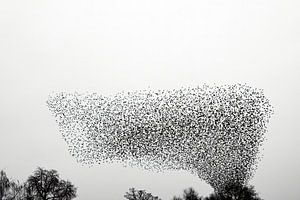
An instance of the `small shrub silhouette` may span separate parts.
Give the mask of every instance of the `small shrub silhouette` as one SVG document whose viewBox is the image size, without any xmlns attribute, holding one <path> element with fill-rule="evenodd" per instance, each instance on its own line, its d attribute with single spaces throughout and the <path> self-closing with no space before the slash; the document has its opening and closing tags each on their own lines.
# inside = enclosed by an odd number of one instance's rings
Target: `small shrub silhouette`
<svg viewBox="0 0 300 200">
<path fill-rule="evenodd" d="M 131 200 L 162 200 L 159 197 L 155 196 L 154 196 L 150 193 L 148 193 L 144 190 L 137 190 L 134 188 L 130 188 L 128 193 L 127 191 L 126 194 L 124 196 L 126 199 Z"/>
</svg>

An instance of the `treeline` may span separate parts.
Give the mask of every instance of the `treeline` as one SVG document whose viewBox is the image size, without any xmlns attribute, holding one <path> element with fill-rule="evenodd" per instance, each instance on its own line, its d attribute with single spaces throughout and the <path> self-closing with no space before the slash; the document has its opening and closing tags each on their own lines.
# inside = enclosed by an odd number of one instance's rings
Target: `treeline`
<svg viewBox="0 0 300 200">
<path fill-rule="evenodd" d="M 62 180 L 56 170 L 46 170 L 42 168 L 38 168 L 34 171 L 33 175 L 29 176 L 25 183 L 21 183 L 12 179 L 8 178 L 4 170 L 0 171 L 0 200 L 70 200 L 76 197 L 76 189 L 72 183 L 68 181 Z"/>
<path fill-rule="evenodd" d="M 199 194 L 192 188 L 185 189 L 182 196 L 178 197 L 179 196 L 174 196 L 172 200 L 262 200 L 258 195 L 253 186 L 242 186 L 238 184 L 229 184 L 222 193 L 219 193 L 215 192 L 206 197 L 199 196 Z M 137 190 L 134 188 L 130 188 L 128 192 L 124 195 L 125 198 L 129 200 L 161 200 L 159 197 L 155 196 L 150 193 L 148 193 L 144 190 Z"/>
<path fill-rule="evenodd" d="M 37 168 L 32 175 L 31 174 L 24 183 L 8 178 L 4 170 L 0 171 L 0 200 L 70 200 L 76 197 L 77 188 L 69 181 L 64 180 L 60 178 L 58 172 L 55 170 L 46 170 L 42 168 Z M 184 189 L 182 196 L 174 196 L 172 200 L 263 200 L 258 195 L 253 186 L 246 186 L 234 183 L 229 183 L 222 192 L 215 192 L 206 197 L 199 196 L 199 194 L 192 188 Z M 157 196 L 155 196 L 143 190 L 138 190 L 134 188 L 130 188 L 128 192 L 125 193 L 124 198 L 128 200 L 162 200 Z"/>
</svg>

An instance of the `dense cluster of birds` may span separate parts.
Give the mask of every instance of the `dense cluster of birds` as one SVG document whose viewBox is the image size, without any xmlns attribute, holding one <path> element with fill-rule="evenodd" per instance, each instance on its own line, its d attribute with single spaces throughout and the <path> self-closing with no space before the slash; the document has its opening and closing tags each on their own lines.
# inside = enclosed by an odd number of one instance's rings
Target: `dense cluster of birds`
<svg viewBox="0 0 300 200">
<path fill-rule="evenodd" d="M 128 166 L 138 166 L 146 169 L 158 171 L 165 170 L 187 170 L 196 174 L 217 190 L 224 188 L 228 182 L 236 182 L 244 184 L 250 179 L 256 169 L 260 146 L 264 140 L 268 122 L 273 111 L 269 101 L 265 96 L 262 90 L 241 84 L 214 86 L 205 85 L 193 88 L 185 88 L 170 90 L 160 90 L 154 91 L 150 90 L 123 92 L 108 96 L 104 96 L 94 93 L 85 94 L 71 93 L 58 93 L 50 95 L 47 104 L 50 110 L 54 115 L 71 154 L 77 158 L 78 162 L 91 165 L 96 163 L 111 162 L 120 162 Z"/>
</svg>

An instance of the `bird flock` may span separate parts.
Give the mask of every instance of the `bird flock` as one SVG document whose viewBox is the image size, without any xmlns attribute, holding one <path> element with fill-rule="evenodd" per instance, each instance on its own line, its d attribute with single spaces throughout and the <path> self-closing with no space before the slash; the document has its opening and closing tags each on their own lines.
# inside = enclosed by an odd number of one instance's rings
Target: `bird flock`
<svg viewBox="0 0 300 200">
<path fill-rule="evenodd" d="M 90 165 L 103 163 L 119 162 L 127 166 L 136 166 L 155 171 L 172 170 L 186 170 L 197 175 L 208 183 L 216 190 L 221 190 L 229 183 L 236 182 L 245 185 L 253 175 L 260 157 L 259 150 L 264 140 L 268 122 L 273 112 L 273 108 L 262 90 L 242 84 L 229 85 L 213 86 L 207 85 L 170 90 L 146 90 L 126 92 L 121 92 L 114 95 L 104 96 L 94 93 L 83 94 L 75 93 L 57 93 L 50 95 L 47 103 L 48 107 L 58 123 L 59 129 L 68 146 L 71 155 L 75 157 L 78 162 Z"/>
</svg>

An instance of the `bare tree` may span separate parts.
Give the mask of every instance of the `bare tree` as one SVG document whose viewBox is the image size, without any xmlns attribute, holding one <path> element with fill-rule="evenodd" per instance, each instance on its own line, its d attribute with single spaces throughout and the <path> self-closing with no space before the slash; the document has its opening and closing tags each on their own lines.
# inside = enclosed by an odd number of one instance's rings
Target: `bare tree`
<svg viewBox="0 0 300 200">
<path fill-rule="evenodd" d="M 72 183 L 71 182 L 60 179 L 58 174 L 56 170 L 47 170 L 40 168 L 38 168 L 34 173 L 34 174 L 29 177 L 25 185 L 26 189 L 26 199 L 29 200 L 70 200 L 76 197 L 76 189 Z"/>
<path fill-rule="evenodd" d="M 10 182 L 7 176 L 6 177 L 6 173 L 2 170 L 0 172 L 0 200 L 3 200 L 4 198 L 7 194 L 10 187 Z"/>
<path fill-rule="evenodd" d="M 126 199 L 131 200 L 162 200 L 159 197 L 155 196 L 154 196 L 150 193 L 145 192 L 145 190 L 137 190 L 134 188 L 130 188 L 128 193 L 127 191 L 126 194 L 124 196 Z"/>
<path fill-rule="evenodd" d="M 24 187 L 18 181 L 14 181 L 8 178 L 6 174 L 2 169 L 0 172 L 0 200 L 9 200 L 22 199 L 24 196 Z"/>
<path fill-rule="evenodd" d="M 201 198 L 196 191 L 192 188 L 189 188 L 184 190 L 183 198 L 179 197 L 174 196 L 176 197 L 172 197 L 174 198 L 171 200 L 202 200 L 202 196 Z"/>
<path fill-rule="evenodd" d="M 218 193 L 214 193 L 209 196 L 210 197 L 205 198 L 205 200 L 263 200 L 257 195 L 259 194 L 255 191 L 253 186 L 250 186 L 242 185 L 238 183 L 231 183 L 226 186 L 225 186 L 224 190 Z"/>
</svg>

